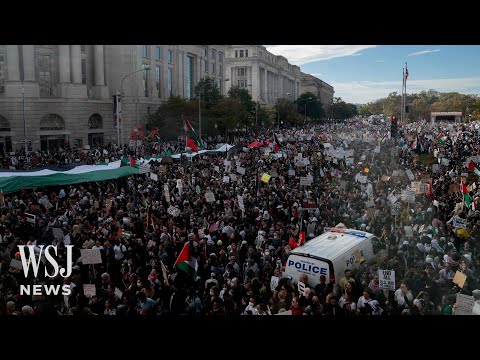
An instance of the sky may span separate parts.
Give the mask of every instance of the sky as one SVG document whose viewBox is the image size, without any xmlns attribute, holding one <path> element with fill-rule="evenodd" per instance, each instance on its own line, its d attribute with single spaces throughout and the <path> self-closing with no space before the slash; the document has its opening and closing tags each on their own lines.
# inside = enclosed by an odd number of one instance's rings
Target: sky
<svg viewBox="0 0 480 360">
<path fill-rule="evenodd" d="M 457 92 L 469 94 L 480 94 L 480 45 L 386 45 L 382 46 L 370 45 L 273 45 L 265 47 L 274 54 L 286 57 L 290 63 L 300 66 L 301 71 L 314 75 L 334 87 L 335 97 L 341 97 L 345 102 L 363 104 L 384 97 L 395 91 L 401 94 L 402 80 L 402 70 L 407 62 L 409 75 L 407 82 L 407 94 L 432 89 L 442 92 Z"/>
</svg>

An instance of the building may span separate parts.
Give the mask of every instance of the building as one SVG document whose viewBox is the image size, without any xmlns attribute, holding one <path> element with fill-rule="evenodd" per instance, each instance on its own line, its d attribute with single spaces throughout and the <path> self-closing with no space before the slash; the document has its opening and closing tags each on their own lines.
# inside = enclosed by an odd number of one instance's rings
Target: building
<svg viewBox="0 0 480 360">
<path fill-rule="evenodd" d="M 301 72 L 300 93 L 303 93 L 310 92 L 314 94 L 319 98 L 324 110 L 328 110 L 333 102 L 334 92 L 334 88 L 330 85 L 312 75 Z"/>
<path fill-rule="evenodd" d="M 93 145 L 117 141 L 112 96 L 123 89 L 121 138 L 125 142 L 134 126 L 139 123 L 144 127 L 146 116 L 172 95 L 193 98 L 194 87 L 202 77 L 214 77 L 222 93 L 226 93 L 224 73 L 224 45 L 0 45 L 0 151 L 12 151 L 22 147 L 25 137 L 31 149 L 44 149 L 62 146 L 67 142 L 75 146 Z M 149 64 L 150 70 L 141 70 Z"/>
<path fill-rule="evenodd" d="M 272 54 L 263 46 L 259 45 L 229 45 L 225 50 L 225 75 L 230 81 L 226 82 L 226 87 L 227 93 L 231 86 L 237 86 L 248 89 L 252 96 L 253 100 L 263 104 L 274 104 L 277 98 L 284 98 L 293 101 L 297 99 L 300 93 L 300 67 L 290 64 L 285 57 Z"/>
</svg>

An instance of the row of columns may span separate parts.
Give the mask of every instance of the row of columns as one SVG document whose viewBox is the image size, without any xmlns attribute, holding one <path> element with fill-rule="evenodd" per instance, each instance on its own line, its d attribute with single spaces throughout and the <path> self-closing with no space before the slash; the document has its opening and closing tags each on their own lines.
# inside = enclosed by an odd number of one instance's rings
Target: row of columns
<svg viewBox="0 0 480 360">
<path fill-rule="evenodd" d="M 59 51 L 59 63 L 60 83 L 72 83 L 79 84 L 82 82 L 81 61 L 81 45 L 58 45 Z M 8 68 L 7 77 L 7 81 L 14 82 L 20 82 L 19 45 L 7 45 L 7 64 Z M 36 82 L 35 74 L 34 45 L 22 45 L 24 80 L 26 82 Z M 95 86 L 105 86 L 104 73 L 104 54 L 103 45 L 94 45 L 94 60 Z"/>
</svg>

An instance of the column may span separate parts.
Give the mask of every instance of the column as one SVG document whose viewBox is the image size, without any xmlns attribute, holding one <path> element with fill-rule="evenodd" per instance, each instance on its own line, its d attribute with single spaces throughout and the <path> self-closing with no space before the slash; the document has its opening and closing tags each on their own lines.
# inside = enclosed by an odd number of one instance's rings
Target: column
<svg viewBox="0 0 480 360">
<path fill-rule="evenodd" d="M 59 65 L 60 79 L 60 83 L 70 83 L 70 50 L 69 45 L 58 45 L 59 49 Z"/>
<path fill-rule="evenodd" d="M 99 86 L 103 86 L 105 85 L 104 76 L 104 54 L 103 45 L 94 45 L 94 65 L 95 81 L 95 85 Z"/>
<path fill-rule="evenodd" d="M 71 71 L 72 75 L 72 82 L 75 84 L 81 84 L 82 82 L 81 61 L 81 49 L 80 45 L 71 45 L 70 52 Z"/>
<path fill-rule="evenodd" d="M 39 85 L 37 81 L 36 82 L 35 72 L 34 49 L 34 45 L 22 45 L 23 62 L 24 86 L 25 97 L 39 97 Z"/>
<path fill-rule="evenodd" d="M 24 45 L 22 46 L 23 56 L 23 65 L 24 77 L 24 81 L 29 81 L 33 82 L 36 80 L 35 77 L 34 51 L 34 46 L 32 45 Z"/>
<path fill-rule="evenodd" d="M 93 96 L 92 97 L 96 99 L 105 99 L 109 98 L 109 93 L 108 88 L 105 84 L 105 75 L 104 52 L 104 45 L 93 45 L 94 65 L 94 81 L 95 85 L 92 88 L 92 92 Z"/>
<path fill-rule="evenodd" d="M 22 88 L 20 80 L 19 55 L 19 50 L 18 45 L 6 45 L 7 55 L 6 53 L 7 61 L 7 75 L 5 87 L 5 97 L 22 97 Z"/>
</svg>

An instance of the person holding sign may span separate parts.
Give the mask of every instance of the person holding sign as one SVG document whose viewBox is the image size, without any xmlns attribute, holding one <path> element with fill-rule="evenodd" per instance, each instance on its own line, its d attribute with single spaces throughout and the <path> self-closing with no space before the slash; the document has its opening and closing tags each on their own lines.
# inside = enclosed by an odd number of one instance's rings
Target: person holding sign
<svg viewBox="0 0 480 360">
<path fill-rule="evenodd" d="M 409 288 L 409 286 L 406 280 L 402 280 L 400 287 L 395 291 L 395 301 L 400 309 L 402 310 L 409 307 L 413 305 L 413 295 Z"/>
</svg>

